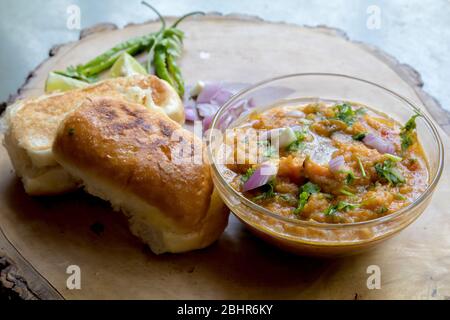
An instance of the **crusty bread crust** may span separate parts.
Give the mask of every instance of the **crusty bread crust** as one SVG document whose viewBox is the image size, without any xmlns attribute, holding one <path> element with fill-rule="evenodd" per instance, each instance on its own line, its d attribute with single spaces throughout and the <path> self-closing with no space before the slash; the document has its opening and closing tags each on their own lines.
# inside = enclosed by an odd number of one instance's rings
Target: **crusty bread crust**
<svg viewBox="0 0 450 320">
<path fill-rule="evenodd" d="M 195 158 L 190 158 L 195 150 L 203 151 L 202 141 L 163 114 L 150 111 L 141 105 L 126 102 L 122 100 L 107 98 L 88 99 L 65 119 L 59 128 L 53 147 L 54 154 L 58 162 L 70 164 L 82 170 L 88 171 L 102 179 L 107 179 L 110 183 L 136 195 L 148 203 L 157 207 L 167 215 L 176 220 L 178 224 L 189 227 L 198 224 L 208 210 L 213 186 L 208 165 L 204 162 L 194 163 Z M 189 154 L 185 154 L 186 158 L 180 158 L 180 144 L 186 146 Z"/>
<path fill-rule="evenodd" d="M 183 252 L 204 247 L 215 241 L 223 231 L 227 223 L 228 215 L 226 208 L 214 190 L 208 164 L 191 158 L 193 150 L 205 151 L 202 141 L 163 114 L 149 110 L 141 105 L 110 98 L 88 98 L 75 110 L 66 117 L 59 127 L 53 147 L 53 152 L 58 162 L 72 175 L 80 179 L 84 185 L 87 192 L 110 202 L 115 210 L 123 211 L 128 219 L 132 233 L 148 244 L 154 253 L 173 252 Z M 183 143 L 189 151 L 186 158 L 180 158 L 180 147 Z"/>
<path fill-rule="evenodd" d="M 23 180 L 27 193 L 34 195 L 56 194 L 70 191 L 77 187 L 77 182 L 69 177 L 64 183 L 56 184 L 48 179 L 47 170 L 60 169 L 53 156 L 51 149 L 57 128 L 66 115 L 79 106 L 86 97 L 106 96 L 120 98 L 144 104 L 149 108 L 169 114 L 171 118 L 180 123 L 184 123 L 184 112 L 182 102 L 173 88 L 166 82 L 154 76 L 137 75 L 129 77 L 109 79 L 85 88 L 23 101 L 7 108 L 6 135 L 5 145 L 9 153 L 17 173 Z M 13 159 L 16 154 L 25 155 L 19 159 Z M 29 180 L 34 182 L 28 184 Z"/>
</svg>

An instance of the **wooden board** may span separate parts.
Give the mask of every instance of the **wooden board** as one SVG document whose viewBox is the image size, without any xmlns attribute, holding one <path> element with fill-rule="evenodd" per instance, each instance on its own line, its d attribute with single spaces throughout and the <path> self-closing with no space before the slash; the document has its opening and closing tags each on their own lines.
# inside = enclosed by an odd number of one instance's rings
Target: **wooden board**
<svg viewBox="0 0 450 320">
<path fill-rule="evenodd" d="M 372 298 L 450 298 L 450 235 L 449 162 L 430 206 L 418 220 L 401 234 L 372 251 L 361 255 L 332 260 L 324 260 L 293 256 L 273 248 L 253 236 L 232 216 L 225 233 L 217 243 L 207 249 L 180 255 L 154 255 L 129 233 L 123 218 L 110 210 L 107 204 L 82 192 L 53 198 L 32 198 L 25 195 L 20 182 L 16 179 L 5 150 L 0 148 L 0 225 L 4 234 L 0 234 L 0 258 L 1 281 L 25 298 L 103 299 L 108 298 L 208 299 L 225 298 L 267 298 L 286 299 L 319 298 L 367 299 Z M 215 80 L 251 83 L 279 75 L 300 72 L 329 72 L 349 74 L 379 83 L 409 98 L 426 109 L 448 133 L 450 128 L 448 115 L 421 89 L 422 83 L 417 73 L 376 49 L 347 40 L 340 32 L 326 28 L 308 28 L 279 23 L 275 24 L 248 17 L 209 15 L 184 22 L 182 29 L 186 31 L 185 51 L 180 65 L 188 84 L 200 80 Z M 82 40 L 53 49 L 50 58 L 34 70 L 18 94 L 22 97 L 41 95 L 47 72 L 86 61 L 116 43 L 158 29 L 158 24 L 150 23 L 130 26 L 119 30 L 110 25 L 102 25 L 82 34 Z M 82 290 L 66 289 L 66 268 L 72 264 L 80 266 L 82 273 Z M 370 291 L 366 285 L 368 265 L 379 265 L 382 273 L 382 289 Z M 448 138 L 440 129 L 448 148 Z"/>
</svg>

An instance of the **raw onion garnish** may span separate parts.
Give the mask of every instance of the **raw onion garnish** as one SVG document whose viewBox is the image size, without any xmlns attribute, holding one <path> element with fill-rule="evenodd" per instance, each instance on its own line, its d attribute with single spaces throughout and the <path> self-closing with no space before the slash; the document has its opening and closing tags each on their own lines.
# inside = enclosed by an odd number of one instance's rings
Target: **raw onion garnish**
<svg viewBox="0 0 450 320">
<path fill-rule="evenodd" d="M 337 156 L 329 161 L 329 167 L 332 172 L 338 172 L 343 170 L 345 166 L 344 156 Z"/>
<path fill-rule="evenodd" d="M 279 134 L 278 138 L 279 140 L 279 147 L 281 148 L 285 148 L 298 139 L 293 129 L 289 127 L 287 127 L 280 131 Z"/>
<path fill-rule="evenodd" d="M 213 104 L 205 103 L 199 103 L 201 104 L 197 104 L 197 109 L 200 116 L 204 118 L 214 116 L 217 111 L 219 107 L 219 106 Z"/>
<path fill-rule="evenodd" d="M 199 120 L 199 117 L 197 113 L 197 110 L 193 108 L 185 108 L 185 116 L 186 120 L 190 121 L 194 121 Z"/>
<path fill-rule="evenodd" d="M 362 140 L 364 144 L 379 151 L 380 153 L 384 154 L 386 153 L 393 154 L 395 153 L 395 149 L 394 145 L 390 142 L 383 139 L 371 133 L 368 133 Z"/>
<path fill-rule="evenodd" d="M 235 94 L 248 85 L 241 83 L 236 83 L 206 82 L 199 81 L 194 87 L 188 87 L 184 96 L 184 101 L 187 121 L 204 120 L 203 122 L 207 124 L 211 124 L 211 119 L 220 107 L 224 104 Z M 229 124 L 241 116 L 248 114 L 256 105 L 263 102 L 274 95 L 282 97 L 291 93 L 291 89 L 276 87 L 270 87 L 255 92 L 250 98 L 237 101 L 234 106 L 230 107 L 230 113 L 223 122 Z M 294 115 L 298 117 L 303 115 L 299 111 Z M 199 117 L 195 117 L 195 113 L 198 110 Z M 187 109 L 194 109 L 194 112 Z"/>
<path fill-rule="evenodd" d="M 278 168 L 273 162 L 266 162 L 262 164 L 257 168 L 244 184 L 243 187 L 243 192 L 255 189 L 262 186 L 266 184 L 274 178 L 277 174 Z"/>
<path fill-rule="evenodd" d="M 217 82 L 210 82 L 205 84 L 203 88 L 200 92 L 197 97 L 197 103 L 211 103 L 212 99 L 217 93 L 218 91 L 222 89 L 222 84 Z"/>
</svg>

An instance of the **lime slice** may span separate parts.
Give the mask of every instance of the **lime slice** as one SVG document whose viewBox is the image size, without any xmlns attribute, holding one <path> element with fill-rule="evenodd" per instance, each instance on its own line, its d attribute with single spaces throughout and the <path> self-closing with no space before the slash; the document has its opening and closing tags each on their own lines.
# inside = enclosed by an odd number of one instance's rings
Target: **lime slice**
<svg viewBox="0 0 450 320">
<path fill-rule="evenodd" d="M 88 86 L 89 84 L 85 82 L 68 77 L 52 72 L 50 72 L 46 81 L 45 88 L 45 92 L 48 93 L 59 91 L 60 92 L 66 91 L 74 89 L 81 88 Z"/>
<path fill-rule="evenodd" d="M 125 52 L 119 58 L 112 66 L 110 72 L 109 77 L 113 78 L 118 77 L 126 76 L 130 76 L 138 74 L 142 74 L 144 75 L 148 74 L 144 67 L 134 58 L 129 54 Z"/>
</svg>

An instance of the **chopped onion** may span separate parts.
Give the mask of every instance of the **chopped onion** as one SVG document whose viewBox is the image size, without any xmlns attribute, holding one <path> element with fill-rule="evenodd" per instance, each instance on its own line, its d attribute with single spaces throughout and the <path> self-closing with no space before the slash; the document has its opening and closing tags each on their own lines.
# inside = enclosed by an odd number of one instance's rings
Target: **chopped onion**
<svg viewBox="0 0 450 320">
<path fill-rule="evenodd" d="M 215 116 L 208 116 L 203 119 L 202 124 L 204 130 L 208 130 L 210 127 L 212 123 L 212 121 L 214 117 Z"/>
<path fill-rule="evenodd" d="M 217 105 L 205 103 L 201 103 L 196 106 L 201 117 L 207 117 L 214 116 L 216 112 L 217 112 L 219 107 Z"/>
<path fill-rule="evenodd" d="M 342 156 L 337 156 L 329 161 L 329 167 L 332 172 L 334 172 L 334 173 L 344 169 L 345 164 L 344 157 Z"/>
<path fill-rule="evenodd" d="M 197 112 L 197 110 L 193 108 L 185 108 L 185 117 L 187 121 L 195 121 L 199 119 Z"/>
<path fill-rule="evenodd" d="M 371 133 L 368 133 L 362 140 L 364 144 L 379 151 L 379 152 L 383 154 L 388 153 L 393 154 L 395 153 L 395 149 L 394 145 L 390 142 L 383 139 Z"/>
<path fill-rule="evenodd" d="M 221 89 L 217 91 L 215 95 L 212 97 L 210 102 L 218 105 L 221 106 L 233 96 L 233 93 L 230 91 L 223 88 L 221 88 Z"/>
<path fill-rule="evenodd" d="M 280 132 L 278 137 L 279 141 L 279 147 L 281 148 L 285 148 L 291 144 L 293 142 L 297 140 L 297 137 L 293 129 L 289 127 L 288 127 L 286 128 L 285 128 L 281 131 Z"/>
<path fill-rule="evenodd" d="M 197 103 L 211 103 L 212 98 L 215 96 L 222 87 L 221 83 L 214 82 L 210 82 L 205 84 L 203 89 L 198 95 L 197 99 Z"/>
<path fill-rule="evenodd" d="M 205 86 L 205 83 L 202 81 L 197 81 L 197 83 L 191 88 L 190 88 L 188 92 L 189 92 L 190 97 L 197 97 L 203 90 Z"/>
<path fill-rule="evenodd" d="M 257 105 L 254 99 L 252 98 L 254 97 L 252 97 L 248 99 L 247 102 L 247 107 L 250 109 L 256 107 Z"/>
<path fill-rule="evenodd" d="M 270 162 L 265 162 L 258 168 L 254 172 L 244 184 L 243 189 L 244 192 L 255 189 L 268 183 L 272 179 L 277 175 L 278 167 L 274 163 Z"/>
</svg>

